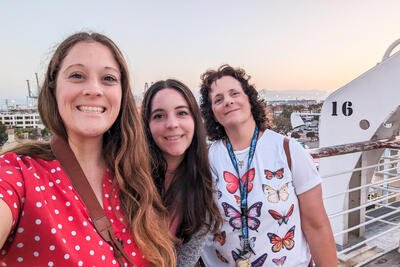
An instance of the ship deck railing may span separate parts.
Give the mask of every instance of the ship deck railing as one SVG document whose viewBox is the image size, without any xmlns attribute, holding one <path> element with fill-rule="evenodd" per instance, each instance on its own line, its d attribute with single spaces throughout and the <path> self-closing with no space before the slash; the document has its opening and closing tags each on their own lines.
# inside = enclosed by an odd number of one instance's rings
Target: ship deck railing
<svg viewBox="0 0 400 267">
<path fill-rule="evenodd" d="M 396 137 L 391 139 L 369 141 L 312 149 L 308 150 L 313 158 L 321 158 L 380 149 L 384 150 L 382 156 L 377 164 L 373 164 L 368 166 L 364 166 L 365 162 L 361 160 L 359 165 L 352 169 L 346 170 L 342 170 L 322 176 L 323 183 L 327 178 L 332 179 L 336 176 L 344 174 L 359 172 L 363 173 L 364 170 L 374 169 L 372 179 L 362 179 L 361 185 L 339 192 L 322 196 L 325 200 L 345 194 L 350 202 L 349 194 L 359 191 L 359 205 L 355 207 L 344 209 L 338 212 L 327 214 L 330 220 L 339 216 L 348 215 L 354 212 L 359 212 L 362 217 L 357 225 L 353 225 L 342 230 L 333 233 L 335 237 L 357 233 L 359 236 L 343 246 L 338 246 L 338 257 L 346 255 L 357 250 L 362 250 L 366 247 L 374 248 L 382 253 L 387 252 L 399 246 L 400 236 L 400 137 Z M 379 241 L 379 237 L 384 237 L 383 241 Z M 367 262 L 368 258 L 363 260 Z M 372 182 L 364 182 L 369 180 Z"/>
</svg>

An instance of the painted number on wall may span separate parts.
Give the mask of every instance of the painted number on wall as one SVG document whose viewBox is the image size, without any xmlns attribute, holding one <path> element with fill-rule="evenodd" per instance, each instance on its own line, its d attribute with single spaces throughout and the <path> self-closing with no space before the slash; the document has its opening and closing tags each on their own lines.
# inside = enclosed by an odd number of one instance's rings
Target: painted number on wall
<svg viewBox="0 0 400 267">
<path fill-rule="evenodd" d="M 352 103 L 353 102 L 347 101 L 342 104 L 342 111 L 343 115 L 347 116 L 351 116 L 353 114 Z M 337 103 L 338 102 L 334 101 L 332 103 L 332 116 L 337 116 Z"/>
</svg>

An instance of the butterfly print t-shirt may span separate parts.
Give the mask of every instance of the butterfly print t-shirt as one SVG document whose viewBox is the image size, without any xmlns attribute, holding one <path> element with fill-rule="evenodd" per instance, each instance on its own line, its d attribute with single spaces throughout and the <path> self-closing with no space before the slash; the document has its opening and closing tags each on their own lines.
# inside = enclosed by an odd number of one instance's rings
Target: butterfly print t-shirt
<svg viewBox="0 0 400 267">
<path fill-rule="evenodd" d="M 113 249 L 96 231 L 85 206 L 78 194 L 73 187 L 58 161 L 47 161 L 26 156 L 18 156 L 12 152 L 0 156 L 0 197 L 11 209 L 13 217 L 12 231 L 1 250 L 0 257 L 1 266 L 120 266 L 114 256 Z M 137 266 L 151 266 L 143 257 L 135 243 L 124 222 L 119 201 L 118 190 L 114 190 L 111 194 L 112 178 L 110 173 L 107 169 L 103 181 L 103 197 L 105 213 L 112 224 L 116 238 L 120 240 L 126 252 Z M 115 208 L 115 214 L 112 208 L 111 202 Z M 125 266 L 133 266 L 129 264 Z"/>
<path fill-rule="evenodd" d="M 258 140 L 253 161 L 248 171 L 247 169 L 247 159 L 249 148 L 239 151 L 235 151 L 236 157 L 246 162 L 239 169 L 240 173 L 238 177 L 225 146 L 221 140 L 212 144 L 209 150 L 209 157 L 214 181 L 217 189 L 216 200 L 224 220 L 224 224 L 217 234 L 208 236 L 202 258 L 207 266 L 235 266 L 235 261 L 240 255 L 241 246 L 243 242 L 241 229 L 240 208 L 240 192 L 239 179 L 244 182 L 247 176 L 248 182 L 248 214 L 249 242 L 255 254 L 250 257 L 251 266 L 308 266 L 311 256 L 301 228 L 299 205 L 297 195 L 305 192 L 320 184 L 321 180 L 310 156 L 294 139 L 289 141 L 292 163 L 292 171 L 289 169 L 285 152 L 283 146 L 284 137 L 267 129 Z"/>
</svg>

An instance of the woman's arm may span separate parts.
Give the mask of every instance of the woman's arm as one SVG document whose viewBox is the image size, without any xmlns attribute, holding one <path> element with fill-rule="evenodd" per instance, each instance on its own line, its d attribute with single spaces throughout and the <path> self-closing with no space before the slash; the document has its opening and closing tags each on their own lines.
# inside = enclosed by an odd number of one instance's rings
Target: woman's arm
<svg viewBox="0 0 400 267">
<path fill-rule="evenodd" d="M 12 213 L 9 207 L 4 201 L 0 199 L 0 249 L 4 244 L 6 240 L 10 233 L 12 226 Z"/>
<path fill-rule="evenodd" d="M 322 199 L 322 192 L 321 185 L 317 185 L 311 189 L 299 195 L 298 196 L 300 211 L 302 229 L 311 251 L 312 257 L 317 267 L 333 266 L 337 266 L 337 261 L 336 248 L 330 224 L 328 217 L 325 211 Z"/>
<path fill-rule="evenodd" d="M 205 233 L 205 229 L 203 226 L 198 232 L 194 234 L 190 240 L 187 243 L 183 244 L 177 248 L 177 267 L 193 267 L 199 259 L 205 245 L 207 234 L 203 234 Z"/>
</svg>

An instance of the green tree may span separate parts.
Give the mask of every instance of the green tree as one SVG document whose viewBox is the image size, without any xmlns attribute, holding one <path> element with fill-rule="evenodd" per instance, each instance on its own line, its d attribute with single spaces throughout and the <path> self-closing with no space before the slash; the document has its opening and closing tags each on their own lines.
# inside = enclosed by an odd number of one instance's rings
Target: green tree
<svg viewBox="0 0 400 267">
<path fill-rule="evenodd" d="M 8 139 L 8 134 L 6 133 L 7 127 L 4 125 L 0 123 L 0 145 L 3 145 Z"/>
<path fill-rule="evenodd" d="M 322 103 L 317 103 L 319 104 L 312 104 L 308 106 L 308 110 L 311 112 L 320 112 L 322 108 L 323 103 L 322 105 Z"/>
<path fill-rule="evenodd" d="M 290 119 L 291 114 L 294 110 L 294 107 L 290 105 L 283 105 L 283 110 L 280 116 L 282 116 L 288 119 Z"/>
<path fill-rule="evenodd" d="M 299 133 L 297 132 L 292 132 L 291 135 L 292 138 L 296 138 L 297 139 L 301 137 Z"/>
<path fill-rule="evenodd" d="M 35 139 L 36 128 L 14 128 L 14 132 L 15 136 L 23 140 L 25 132 L 26 133 L 28 133 L 28 138 L 31 139 Z"/>
<path fill-rule="evenodd" d="M 300 110 L 303 110 L 305 108 L 304 105 L 296 105 L 294 106 L 293 107 L 293 111 L 300 112 L 302 111 Z"/>
<path fill-rule="evenodd" d="M 315 132 L 307 132 L 306 136 L 310 138 L 315 138 L 316 136 Z"/>
<path fill-rule="evenodd" d="M 45 128 L 41 130 L 41 137 L 46 138 L 44 137 L 48 137 L 51 133 L 49 129 L 47 128 Z"/>
<path fill-rule="evenodd" d="M 282 134 L 284 134 L 288 133 L 291 129 L 292 128 L 291 126 L 290 119 L 284 116 L 284 115 L 281 115 L 274 117 L 272 121 L 273 125 L 273 130 Z"/>
</svg>

